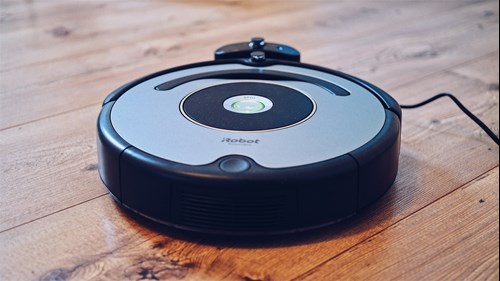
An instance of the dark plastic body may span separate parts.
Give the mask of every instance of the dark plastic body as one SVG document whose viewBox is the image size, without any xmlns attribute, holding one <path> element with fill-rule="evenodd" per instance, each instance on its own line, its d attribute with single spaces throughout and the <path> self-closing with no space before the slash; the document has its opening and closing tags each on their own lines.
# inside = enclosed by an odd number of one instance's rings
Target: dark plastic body
<svg viewBox="0 0 500 281">
<path fill-rule="evenodd" d="M 300 62 L 300 52 L 294 48 L 283 44 L 269 43 L 263 43 L 263 45 L 253 45 L 246 42 L 227 45 L 220 48 L 215 52 L 215 60 L 227 59 L 244 58 L 249 58 L 252 52 L 259 51 L 264 52 L 266 57 L 272 59 L 284 60 L 291 61 Z"/>
<path fill-rule="evenodd" d="M 348 79 L 370 90 L 386 108 L 386 122 L 378 135 L 365 145 L 345 155 L 318 163 L 290 168 L 270 169 L 262 167 L 244 156 L 226 156 L 244 158 L 251 166 L 243 173 L 228 173 L 220 170 L 220 164 L 226 157 L 204 166 L 193 166 L 177 163 L 148 154 L 126 143 L 115 131 L 110 121 L 110 112 L 115 100 L 136 84 L 162 74 L 192 67 L 228 63 L 255 64 L 247 59 L 226 59 L 184 66 L 155 73 L 130 83 L 112 93 L 106 98 L 98 122 L 99 172 L 104 183 L 120 204 L 146 217 L 177 228 L 206 233 L 244 235 L 285 233 L 301 231 L 331 224 L 351 216 L 383 195 L 393 183 L 397 175 L 400 144 L 401 112 L 399 104 L 386 93 L 372 85 L 354 77 L 332 70 L 291 61 L 265 60 L 264 65 L 282 64 L 298 66 L 328 72 Z"/>
</svg>

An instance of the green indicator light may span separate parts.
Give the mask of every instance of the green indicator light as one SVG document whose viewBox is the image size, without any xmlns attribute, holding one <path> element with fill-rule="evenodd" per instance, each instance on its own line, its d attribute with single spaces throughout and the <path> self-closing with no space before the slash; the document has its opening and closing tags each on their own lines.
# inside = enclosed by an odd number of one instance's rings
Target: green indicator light
<svg viewBox="0 0 500 281">
<path fill-rule="evenodd" d="M 272 101 L 267 98 L 262 96 L 252 95 L 240 95 L 236 96 L 230 97 L 223 102 L 223 106 L 226 110 L 237 113 L 242 114 L 257 114 L 265 112 L 269 110 L 273 107 Z"/>
<path fill-rule="evenodd" d="M 256 113 L 264 109 L 266 107 L 265 106 L 262 102 L 254 100 L 240 100 L 231 104 L 231 107 L 236 111 L 242 113 Z"/>
</svg>

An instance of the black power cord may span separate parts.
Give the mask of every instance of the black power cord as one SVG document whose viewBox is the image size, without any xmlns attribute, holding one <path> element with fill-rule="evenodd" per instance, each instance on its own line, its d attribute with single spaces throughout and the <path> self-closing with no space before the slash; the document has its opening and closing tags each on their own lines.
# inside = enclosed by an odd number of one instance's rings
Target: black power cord
<svg viewBox="0 0 500 281">
<path fill-rule="evenodd" d="M 430 103 L 441 98 L 446 97 L 450 98 L 464 113 L 478 125 L 480 126 L 483 131 L 487 133 L 490 138 L 499 146 L 499 137 L 483 122 L 462 104 L 454 95 L 447 93 L 440 93 L 428 99 L 416 104 L 410 105 L 401 105 L 401 108 L 406 109 L 412 109 L 420 107 Z"/>
</svg>

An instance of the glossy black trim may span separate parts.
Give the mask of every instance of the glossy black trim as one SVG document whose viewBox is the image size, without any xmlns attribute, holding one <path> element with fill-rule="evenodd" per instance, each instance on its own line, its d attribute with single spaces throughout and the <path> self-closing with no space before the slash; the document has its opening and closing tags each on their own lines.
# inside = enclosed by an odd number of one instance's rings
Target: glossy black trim
<svg viewBox="0 0 500 281">
<path fill-rule="evenodd" d="M 120 162 L 121 153 L 130 145 L 117 134 L 111 123 L 111 112 L 114 102 L 104 104 L 99 115 L 97 123 L 97 140 L 98 162 L 98 169 L 101 179 L 108 189 L 116 198 L 121 199 L 120 176 Z"/>
<path fill-rule="evenodd" d="M 355 160 L 349 154 L 323 162 L 298 167 L 278 169 L 270 169 L 262 167 L 249 158 L 239 155 L 232 155 L 221 158 L 209 165 L 197 166 L 184 165 L 156 157 L 133 147 L 128 147 L 121 156 L 122 203 L 137 212 L 144 215 L 166 223 L 201 232 L 233 235 L 255 233 L 265 234 L 283 232 L 293 232 L 329 223 L 355 214 L 357 210 L 358 182 L 358 168 Z M 280 220 L 271 226 L 260 226 L 258 230 L 238 229 L 238 225 L 227 228 L 209 224 L 214 218 L 201 213 L 195 214 L 208 221 L 200 228 L 185 221 L 183 213 L 188 207 L 182 205 L 182 193 L 213 198 L 230 198 L 227 200 L 242 200 L 241 198 L 249 197 L 249 201 L 242 201 L 248 204 L 265 200 L 271 196 L 278 196 L 282 197 L 283 211 Z M 251 163 L 250 169 L 242 173 L 226 173 L 218 167 L 224 159 L 239 157 Z M 230 217 L 231 221 L 247 220 L 252 210 L 246 209 L 246 216 L 239 217 L 238 213 Z M 217 209 L 222 209 L 225 205 L 218 205 Z M 224 218 L 217 218 L 218 221 L 225 222 Z"/>
<path fill-rule="evenodd" d="M 401 130 L 401 121 L 393 111 L 386 110 L 386 120 L 382 129 L 371 141 L 359 148 L 349 153 L 357 162 L 359 169 L 359 187 L 358 208 L 363 208 L 374 202 L 386 192 L 392 185 L 397 175 L 399 162 Z"/>
</svg>

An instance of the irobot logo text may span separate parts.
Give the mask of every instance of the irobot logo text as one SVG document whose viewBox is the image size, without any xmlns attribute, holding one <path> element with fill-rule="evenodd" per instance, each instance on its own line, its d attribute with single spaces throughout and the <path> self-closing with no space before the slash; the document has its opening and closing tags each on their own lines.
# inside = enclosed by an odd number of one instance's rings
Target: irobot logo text
<svg viewBox="0 0 500 281">
<path fill-rule="evenodd" d="M 239 139 L 227 138 L 223 138 L 221 142 L 231 144 L 239 144 L 244 145 L 255 144 L 259 144 L 260 140 L 258 139 L 245 139 L 241 138 Z"/>
</svg>

